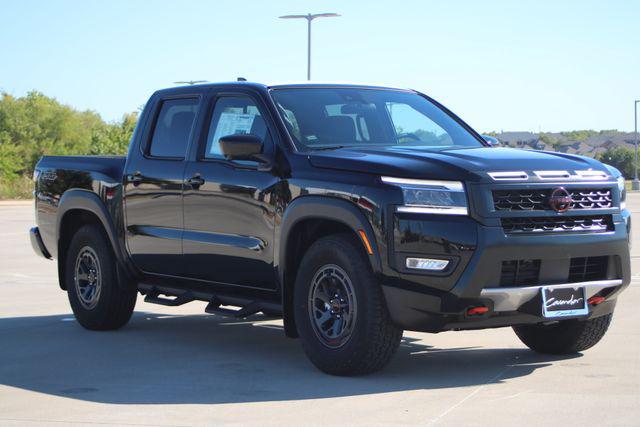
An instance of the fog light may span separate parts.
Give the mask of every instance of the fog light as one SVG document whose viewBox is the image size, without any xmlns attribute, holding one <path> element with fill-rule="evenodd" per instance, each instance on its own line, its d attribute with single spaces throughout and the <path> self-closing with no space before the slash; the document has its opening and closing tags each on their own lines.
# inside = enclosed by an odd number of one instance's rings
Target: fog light
<svg viewBox="0 0 640 427">
<path fill-rule="evenodd" d="M 422 258 L 406 258 L 406 267 L 410 269 L 428 270 L 435 271 L 441 271 L 445 269 L 450 262 L 447 260 L 436 259 Z"/>
</svg>

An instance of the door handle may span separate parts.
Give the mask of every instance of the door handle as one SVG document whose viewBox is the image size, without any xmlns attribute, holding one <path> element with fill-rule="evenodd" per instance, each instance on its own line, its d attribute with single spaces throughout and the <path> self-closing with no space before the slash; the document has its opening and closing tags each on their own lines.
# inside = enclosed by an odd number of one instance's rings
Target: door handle
<svg viewBox="0 0 640 427">
<path fill-rule="evenodd" d="M 138 171 L 134 173 L 127 176 L 127 181 L 131 183 L 135 186 L 137 186 L 142 182 L 143 178 L 142 174 Z"/>
<path fill-rule="evenodd" d="M 187 180 L 187 184 L 191 186 L 192 188 L 197 189 L 205 183 L 205 181 L 198 173 L 191 178 Z"/>
</svg>

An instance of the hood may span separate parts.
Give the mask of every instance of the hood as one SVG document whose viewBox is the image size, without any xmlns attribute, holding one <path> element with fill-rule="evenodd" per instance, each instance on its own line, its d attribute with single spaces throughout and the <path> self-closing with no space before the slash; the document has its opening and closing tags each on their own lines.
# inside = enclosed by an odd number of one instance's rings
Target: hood
<svg viewBox="0 0 640 427">
<path fill-rule="evenodd" d="M 314 167 L 360 172 L 406 178 L 480 181 L 488 178 L 485 172 L 500 171 L 582 170 L 593 169 L 610 173 L 599 161 L 586 157 L 560 153 L 504 148 L 473 148 L 430 151 L 417 149 L 389 147 L 368 148 L 345 148 L 329 151 L 313 152 L 309 153 L 309 161 Z"/>
</svg>

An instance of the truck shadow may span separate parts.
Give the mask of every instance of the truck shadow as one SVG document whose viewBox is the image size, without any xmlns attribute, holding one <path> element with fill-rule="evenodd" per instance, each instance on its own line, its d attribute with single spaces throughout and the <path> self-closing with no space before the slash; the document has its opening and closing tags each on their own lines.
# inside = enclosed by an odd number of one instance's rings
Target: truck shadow
<svg viewBox="0 0 640 427">
<path fill-rule="evenodd" d="M 524 349 L 489 349 L 469 347 L 442 349 L 427 346 L 410 337 L 405 337 L 392 363 L 383 371 L 366 377 L 346 378 L 328 376 L 315 369 L 306 358 L 298 341 L 285 338 L 280 322 L 266 322 L 261 317 L 240 321 L 207 315 L 171 316 L 137 311 L 128 326 L 116 332 L 93 332 L 84 330 L 68 315 L 10 318 L 0 318 L 0 384 L 21 389 L 93 402 L 127 404 L 207 404 L 312 399 L 384 393 L 400 391 L 475 386 L 528 375 L 556 360 L 567 359 L 539 355 Z"/>
</svg>

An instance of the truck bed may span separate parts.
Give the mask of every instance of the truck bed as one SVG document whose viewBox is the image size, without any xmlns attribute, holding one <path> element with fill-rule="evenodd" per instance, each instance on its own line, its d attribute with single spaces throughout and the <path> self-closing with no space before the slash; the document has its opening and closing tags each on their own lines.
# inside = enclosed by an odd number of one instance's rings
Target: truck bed
<svg viewBox="0 0 640 427">
<path fill-rule="evenodd" d="M 36 218 L 43 241 L 49 252 L 55 256 L 57 241 L 57 229 L 58 207 L 63 194 L 69 190 L 79 190 L 93 192 L 105 203 L 111 214 L 117 215 L 118 210 L 113 208 L 116 201 L 120 199 L 122 183 L 122 176 L 126 160 L 126 156 L 45 156 L 36 164 L 35 180 L 36 178 L 35 190 Z"/>
</svg>

